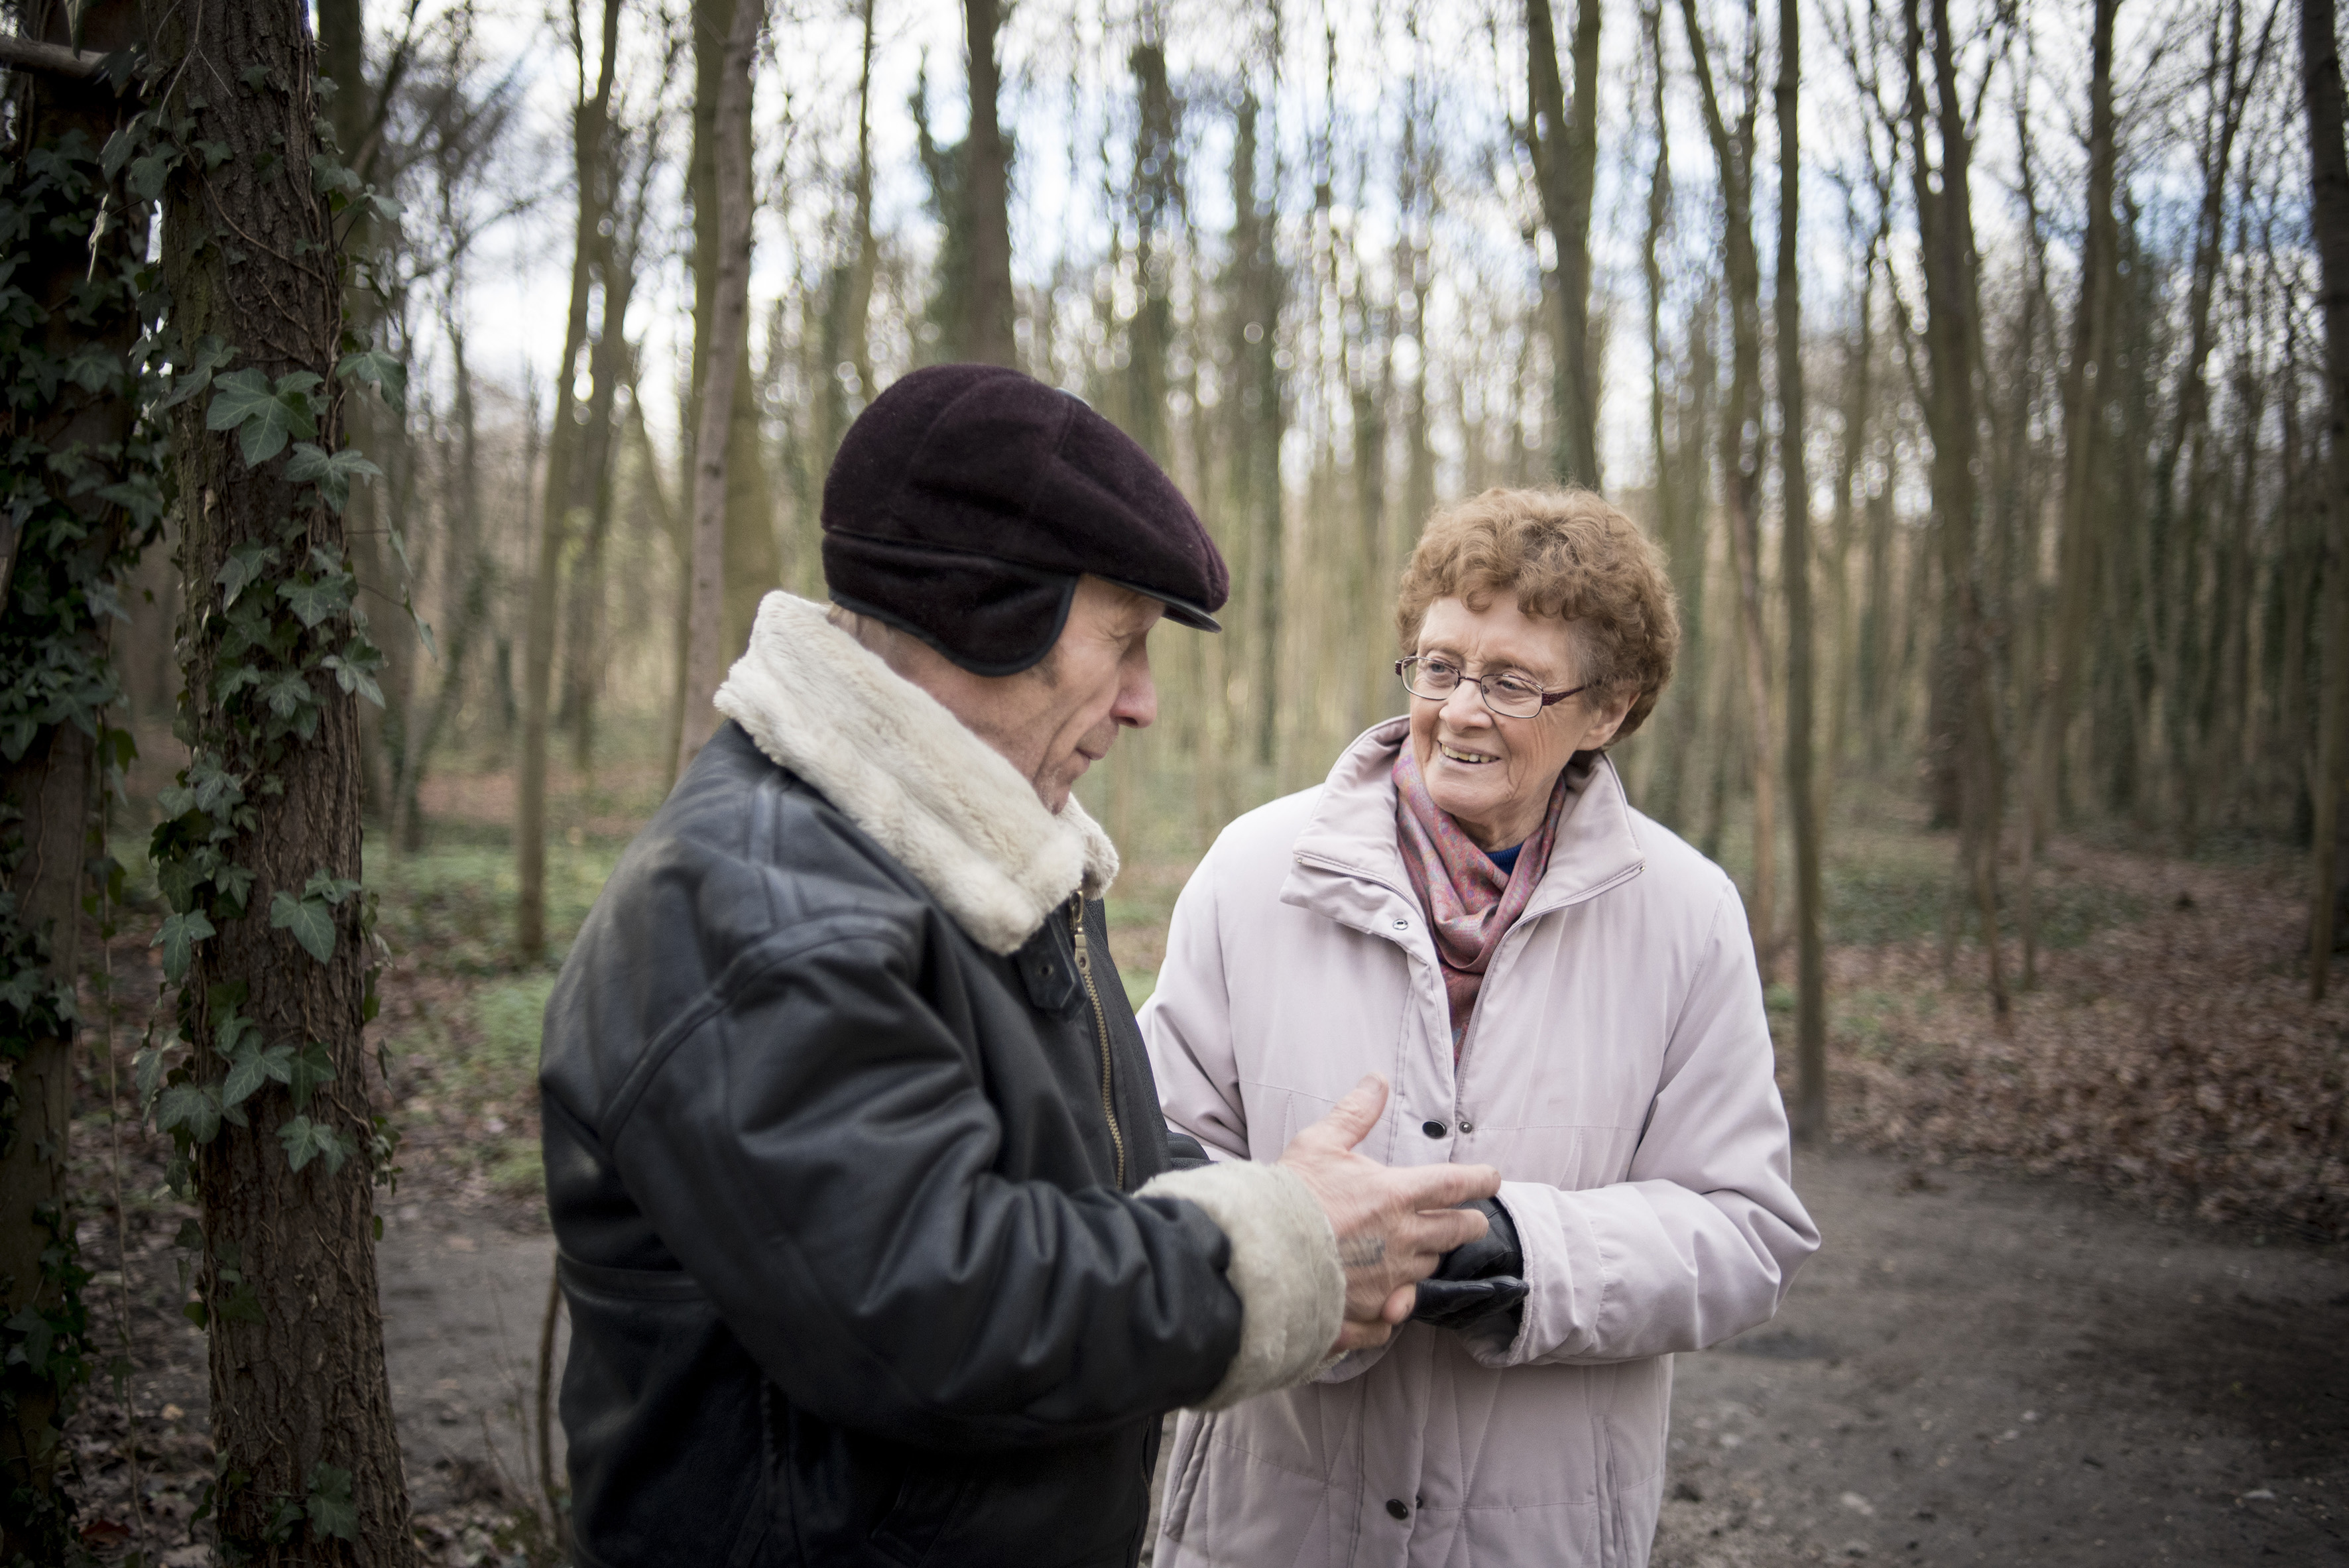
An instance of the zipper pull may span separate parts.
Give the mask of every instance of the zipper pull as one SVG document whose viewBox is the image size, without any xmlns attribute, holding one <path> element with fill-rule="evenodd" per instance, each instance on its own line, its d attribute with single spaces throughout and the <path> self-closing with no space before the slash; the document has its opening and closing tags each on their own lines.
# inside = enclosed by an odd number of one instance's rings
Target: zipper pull
<svg viewBox="0 0 2349 1568">
<path fill-rule="evenodd" d="M 1071 898 L 1070 909 L 1073 934 L 1075 962 L 1081 975 L 1090 975 L 1089 944 L 1083 919 L 1081 893 Z"/>
</svg>

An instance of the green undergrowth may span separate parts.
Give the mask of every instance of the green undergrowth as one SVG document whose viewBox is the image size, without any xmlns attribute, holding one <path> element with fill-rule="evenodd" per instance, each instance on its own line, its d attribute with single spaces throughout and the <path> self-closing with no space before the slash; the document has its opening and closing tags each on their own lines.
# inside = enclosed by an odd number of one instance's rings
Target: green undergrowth
<svg viewBox="0 0 2349 1568">
<path fill-rule="evenodd" d="M 423 973 L 485 976 L 507 974 L 514 970 L 514 905 L 520 886 L 509 834 L 479 830 L 441 830 L 420 851 L 396 854 L 378 836 L 368 836 L 363 858 L 365 885 L 381 895 L 380 928 L 396 957 Z M 548 940 L 547 965 L 557 965 L 616 862 L 625 841 L 583 837 L 576 844 L 557 837 L 547 845 L 545 923 Z"/>
</svg>

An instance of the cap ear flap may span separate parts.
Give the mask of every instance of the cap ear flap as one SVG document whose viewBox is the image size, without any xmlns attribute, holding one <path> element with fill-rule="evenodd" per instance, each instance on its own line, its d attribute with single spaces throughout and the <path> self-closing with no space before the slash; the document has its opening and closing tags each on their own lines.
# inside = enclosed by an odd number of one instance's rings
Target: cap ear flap
<svg viewBox="0 0 2349 1568">
<path fill-rule="evenodd" d="M 833 601 L 912 634 L 965 670 L 988 677 L 1013 675 L 1035 665 L 1048 655 L 1066 624 L 1078 577 L 968 552 L 834 531 L 824 535 L 822 561 Z"/>
</svg>

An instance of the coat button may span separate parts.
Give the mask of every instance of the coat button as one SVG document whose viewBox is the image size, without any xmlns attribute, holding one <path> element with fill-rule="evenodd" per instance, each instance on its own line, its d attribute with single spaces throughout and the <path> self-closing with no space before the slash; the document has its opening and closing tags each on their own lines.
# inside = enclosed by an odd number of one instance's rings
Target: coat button
<svg viewBox="0 0 2349 1568">
<path fill-rule="evenodd" d="M 1391 1499 L 1386 1502 L 1385 1507 L 1390 1515 L 1398 1520 L 1404 1520 L 1409 1517 L 1410 1509 L 1401 1499 Z"/>
<path fill-rule="evenodd" d="M 1423 1122 L 1422 1129 L 1424 1135 L 1431 1139 L 1440 1139 L 1445 1137 L 1447 1130 L 1443 1122 L 1433 1120 Z"/>
</svg>

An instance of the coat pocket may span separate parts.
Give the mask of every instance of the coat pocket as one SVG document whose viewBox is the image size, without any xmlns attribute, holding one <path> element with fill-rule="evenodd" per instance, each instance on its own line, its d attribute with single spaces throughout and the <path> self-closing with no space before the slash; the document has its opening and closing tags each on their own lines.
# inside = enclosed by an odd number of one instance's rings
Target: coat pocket
<svg viewBox="0 0 2349 1568">
<path fill-rule="evenodd" d="M 1178 1417 L 1174 1451 L 1170 1457 L 1166 1494 L 1162 1513 L 1163 1532 L 1170 1539 L 1181 1541 L 1204 1471 L 1215 1415 L 1186 1412 Z"/>
</svg>

